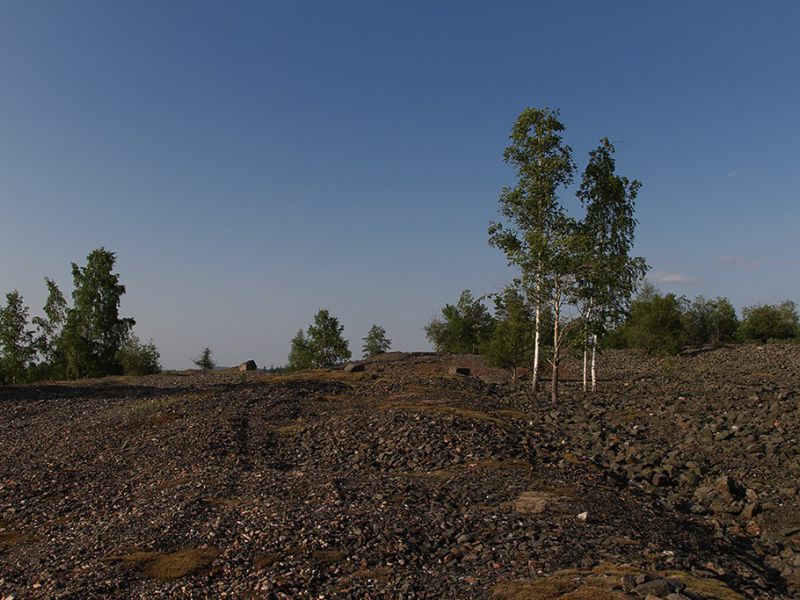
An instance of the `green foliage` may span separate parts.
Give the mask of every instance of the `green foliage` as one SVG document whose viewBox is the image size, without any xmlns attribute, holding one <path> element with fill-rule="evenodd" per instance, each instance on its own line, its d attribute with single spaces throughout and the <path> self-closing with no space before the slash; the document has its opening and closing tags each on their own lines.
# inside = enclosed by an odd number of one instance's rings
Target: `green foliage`
<svg viewBox="0 0 800 600">
<path fill-rule="evenodd" d="M 474 298 L 469 290 L 464 290 L 461 295 L 456 305 L 447 304 L 442 310 L 442 319 L 434 318 L 424 329 L 426 336 L 437 352 L 460 353 L 480 353 L 483 345 L 487 343 L 491 337 L 494 323 L 492 317 L 482 302 L 481 298 Z"/>
<path fill-rule="evenodd" d="M 343 327 L 339 323 L 337 318 L 332 316 L 326 309 L 320 309 L 315 316 L 314 323 L 308 327 L 308 336 L 313 352 L 313 363 L 315 367 L 330 367 L 350 359 L 351 355 L 348 342 L 342 337 Z"/>
<path fill-rule="evenodd" d="M 320 309 L 315 316 L 313 324 L 308 327 L 307 335 L 301 329 L 292 340 L 287 367 L 288 370 L 296 370 L 310 368 L 332 367 L 351 358 L 348 341 L 342 337 L 343 329 L 336 317 L 332 316 L 327 309 Z"/>
<path fill-rule="evenodd" d="M 597 149 L 592 151 L 577 195 L 585 209 L 585 217 L 578 225 L 576 285 L 575 302 L 579 307 L 586 329 L 586 337 L 604 334 L 608 328 L 620 322 L 629 309 L 631 299 L 647 269 L 644 258 L 630 256 L 637 222 L 634 216 L 635 202 L 641 183 L 616 174 L 614 155 L 615 147 L 604 137 Z"/>
<path fill-rule="evenodd" d="M 631 306 L 630 316 L 628 320 L 621 328 L 621 336 L 626 346 L 644 349 L 648 354 L 675 355 L 680 351 L 686 338 L 683 322 L 683 316 L 682 312 L 684 301 L 673 294 L 661 295 L 652 285 L 646 284 Z"/>
<path fill-rule="evenodd" d="M 492 336 L 485 348 L 488 365 L 510 369 L 515 380 L 517 368 L 529 363 L 532 357 L 534 348 L 534 324 L 530 309 L 526 306 L 524 298 L 517 287 L 509 286 L 503 293 L 495 298 L 495 324 Z"/>
<path fill-rule="evenodd" d="M 129 375 L 144 375 L 153 374 L 161 372 L 160 355 L 153 341 L 149 340 L 147 343 L 143 343 L 134 335 L 129 335 L 122 344 L 117 354 L 117 358 L 123 369 L 124 374 Z"/>
<path fill-rule="evenodd" d="M 516 168 L 517 183 L 515 187 L 503 189 L 499 199 L 500 213 L 505 223 L 491 222 L 489 228 L 489 244 L 503 251 L 509 263 L 519 267 L 524 288 L 530 293 L 532 304 L 543 306 L 553 283 L 552 279 L 563 270 L 561 258 L 565 228 L 570 223 L 558 201 L 558 189 L 571 183 L 575 168 L 570 147 L 564 144 L 561 135 L 564 129 L 557 110 L 528 108 L 522 112 L 512 127 L 509 146 L 504 150 L 504 160 Z"/>
<path fill-rule="evenodd" d="M 313 354 L 313 350 L 303 331 L 300 329 L 291 341 L 291 346 L 286 369 L 289 371 L 293 371 L 312 368 L 314 363 Z"/>
<path fill-rule="evenodd" d="M 6 295 L 6 306 L 0 309 L 0 374 L 1 382 L 15 384 L 27 381 L 30 367 L 33 365 L 36 354 L 36 348 L 33 331 L 28 328 L 28 308 L 24 306 L 22 296 L 15 290 Z"/>
<path fill-rule="evenodd" d="M 64 329 L 63 342 L 67 376 L 72 378 L 97 377 L 119 373 L 123 370 L 116 355 L 134 323 L 133 319 L 119 317 L 120 298 L 125 292 L 125 286 L 119 283 L 119 275 L 113 272 L 116 254 L 101 248 L 91 252 L 87 257 L 87 263 L 84 268 L 72 263 L 72 271 L 74 283 L 73 308 L 68 310 Z"/>
<path fill-rule="evenodd" d="M 370 329 L 366 337 L 362 338 L 363 344 L 362 349 L 363 357 L 368 358 L 387 352 L 391 346 L 391 340 L 387 338 L 386 332 L 384 328 L 374 324 Z"/>
<path fill-rule="evenodd" d="M 788 300 L 778 305 L 765 305 L 752 306 L 744 308 L 742 322 L 737 332 L 737 337 L 742 340 L 759 340 L 764 343 L 771 339 L 790 339 L 800 335 L 800 323 L 798 319 L 797 307 L 794 302 Z"/>
<path fill-rule="evenodd" d="M 37 347 L 43 362 L 39 369 L 41 378 L 48 377 L 52 379 L 58 379 L 66 376 L 66 362 L 63 344 L 63 330 L 67 316 L 68 307 L 64 296 L 54 281 L 46 277 L 45 281 L 48 289 L 48 296 L 44 308 L 44 317 L 35 317 L 31 320 L 38 330 Z"/>
<path fill-rule="evenodd" d="M 212 358 L 213 353 L 210 348 L 206 347 L 197 358 L 193 359 L 193 363 L 199 368 L 203 370 L 210 370 L 215 369 L 216 365 Z"/>
<path fill-rule="evenodd" d="M 695 345 L 713 344 L 715 345 L 732 340 L 739 324 L 734 307 L 727 298 L 719 297 L 715 299 L 707 299 L 699 295 L 686 309 L 683 315 L 683 320 L 687 343 Z"/>
</svg>

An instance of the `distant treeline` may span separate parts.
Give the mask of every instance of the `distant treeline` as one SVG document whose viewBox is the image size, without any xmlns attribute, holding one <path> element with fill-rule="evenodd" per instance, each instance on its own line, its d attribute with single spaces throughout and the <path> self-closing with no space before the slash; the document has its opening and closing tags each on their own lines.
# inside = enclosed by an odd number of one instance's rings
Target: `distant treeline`
<svg viewBox="0 0 800 600">
<path fill-rule="evenodd" d="M 674 294 L 662 294 L 653 285 L 645 284 L 632 302 L 629 310 L 616 326 L 610 329 L 602 344 L 602 348 L 638 348 L 652 355 L 674 355 L 687 348 L 709 346 L 732 342 L 785 340 L 800 339 L 800 324 L 796 304 L 789 300 L 777 305 L 757 305 L 744 308 L 740 319 L 729 299 L 722 297 L 712 299 L 699 296 L 692 301 Z M 488 296 L 494 300 L 494 316 L 487 308 L 484 297 L 477 298 L 466 289 L 455 304 L 447 304 L 424 328 L 427 337 L 437 351 L 452 353 L 478 353 L 486 355 L 489 364 L 513 370 L 529 366 L 533 355 L 534 320 L 531 309 L 520 292 L 513 285 L 501 293 Z M 585 347 L 584 330 L 579 315 L 566 320 L 572 334 L 564 343 L 574 351 L 581 351 Z M 552 335 L 545 335 L 541 341 L 546 354 L 552 346 Z M 543 316 L 544 323 L 552 323 L 552 313 L 548 310 Z M 545 333 L 551 328 L 543 327 Z"/>
<path fill-rule="evenodd" d="M 47 379 L 73 379 L 120 374 L 147 374 L 161 371 L 159 353 L 152 341 L 142 343 L 133 333 L 134 319 L 119 317 L 120 300 L 126 288 L 120 283 L 118 274 L 113 272 L 116 257 L 114 253 L 101 248 L 89 253 L 84 268 L 72 263 L 73 289 L 71 307 L 53 279 L 45 278 L 48 294 L 42 315 L 29 320 L 29 310 L 18 291 L 14 290 L 6 295 L 6 305 L 0 308 L 0 384 L 22 383 Z"/>
</svg>

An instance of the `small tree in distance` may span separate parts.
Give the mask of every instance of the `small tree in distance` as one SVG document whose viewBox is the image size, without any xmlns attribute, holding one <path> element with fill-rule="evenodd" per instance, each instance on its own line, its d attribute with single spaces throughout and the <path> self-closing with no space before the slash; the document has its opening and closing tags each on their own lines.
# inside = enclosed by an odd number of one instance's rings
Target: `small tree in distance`
<svg viewBox="0 0 800 600">
<path fill-rule="evenodd" d="M 212 358 L 212 351 L 207 346 L 202 352 L 200 356 L 193 360 L 194 364 L 199 368 L 203 370 L 210 370 L 215 369 L 216 365 Z"/>
<path fill-rule="evenodd" d="M 433 345 L 437 352 L 458 353 L 480 353 L 483 345 L 490 340 L 494 321 L 480 298 L 475 298 L 469 290 L 464 290 L 461 295 L 456 305 L 446 304 L 441 311 L 443 319 L 433 318 L 424 328 L 427 338 Z"/>
<path fill-rule="evenodd" d="M 36 353 L 33 333 L 28 327 L 28 308 L 24 306 L 22 296 L 16 290 L 7 294 L 6 306 L 0 309 L 0 375 L 12 384 L 24 382 L 28 376 L 28 370 L 32 366 Z"/>
<path fill-rule="evenodd" d="M 123 343 L 118 352 L 118 359 L 126 375 L 137 375 L 137 376 L 160 373 L 161 372 L 160 355 L 152 339 L 143 344 L 136 335 L 131 334 Z"/>
<path fill-rule="evenodd" d="M 369 358 L 387 352 L 391 346 L 391 339 L 386 338 L 386 332 L 384 328 L 374 324 L 370 329 L 366 337 L 362 338 L 363 344 L 362 350 L 364 358 Z"/>
<path fill-rule="evenodd" d="M 313 364 L 313 352 L 309 342 L 306 338 L 302 329 L 300 329 L 291 341 L 290 353 L 288 359 L 287 370 L 293 371 L 312 368 Z"/>
<path fill-rule="evenodd" d="M 529 308 L 526 304 L 524 298 L 516 286 L 512 285 L 495 298 L 495 325 L 492 337 L 486 346 L 485 353 L 489 365 L 509 369 L 511 373 L 513 382 L 517 380 L 517 369 L 530 361 L 533 353 L 534 339 L 533 317 Z"/>
<path fill-rule="evenodd" d="M 351 355 L 348 342 L 342 336 L 343 328 L 336 317 L 332 316 L 327 309 L 320 309 L 315 316 L 313 324 L 308 327 L 307 335 L 300 329 L 291 342 L 291 348 L 287 366 L 288 370 L 295 370 L 311 368 L 328 368 L 350 359 Z"/>
</svg>

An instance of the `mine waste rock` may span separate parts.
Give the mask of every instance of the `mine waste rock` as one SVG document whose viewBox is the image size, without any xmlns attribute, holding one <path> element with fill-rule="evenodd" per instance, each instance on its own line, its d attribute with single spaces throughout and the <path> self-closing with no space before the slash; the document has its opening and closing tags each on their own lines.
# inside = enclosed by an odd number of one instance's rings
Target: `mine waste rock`
<svg viewBox="0 0 800 600">
<path fill-rule="evenodd" d="M 471 374 L 471 369 L 467 367 L 459 366 L 450 366 L 447 372 L 451 375 L 458 375 L 467 376 Z"/>
<path fill-rule="evenodd" d="M 532 393 L 529 379 L 515 384 L 507 370 L 491 368 L 479 355 L 396 354 L 368 360 L 365 374 L 336 368 L 283 373 L 241 372 L 234 369 L 0 387 L 0 599 L 188 598 L 494 600 L 799 600 L 800 592 L 800 344 L 768 344 L 762 347 L 733 346 L 667 360 L 628 351 L 606 350 L 600 358 L 598 392 L 583 393 L 581 357 L 565 358 L 560 400 L 553 405 L 547 389 Z M 470 377 L 449 375 L 450 367 L 470 367 Z"/>
<path fill-rule="evenodd" d="M 242 363 L 237 367 L 240 372 L 252 371 L 257 369 L 257 365 L 254 360 L 249 360 L 243 363 Z"/>
<path fill-rule="evenodd" d="M 344 370 L 346 372 L 361 372 L 365 371 L 365 365 L 362 363 L 349 363 L 345 365 Z"/>
</svg>

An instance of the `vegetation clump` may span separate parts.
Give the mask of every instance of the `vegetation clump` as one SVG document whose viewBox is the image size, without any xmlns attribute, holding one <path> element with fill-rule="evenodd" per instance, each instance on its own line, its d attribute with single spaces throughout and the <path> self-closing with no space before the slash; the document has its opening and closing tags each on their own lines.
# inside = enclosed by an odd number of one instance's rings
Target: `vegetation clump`
<svg viewBox="0 0 800 600">
<path fill-rule="evenodd" d="M 292 340 L 287 369 L 291 371 L 314 368 L 332 367 L 351 358 L 348 342 L 342 336 L 343 328 L 336 317 L 332 316 L 327 309 L 320 309 L 315 316 L 313 324 L 308 327 L 307 334 L 300 330 Z"/>
</svg>

